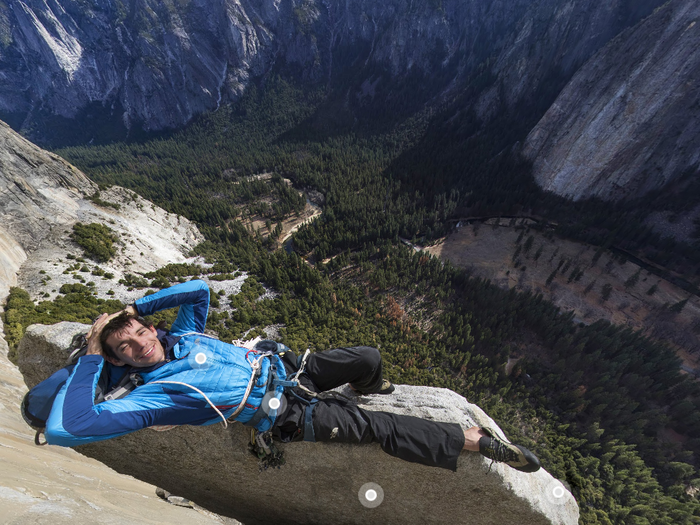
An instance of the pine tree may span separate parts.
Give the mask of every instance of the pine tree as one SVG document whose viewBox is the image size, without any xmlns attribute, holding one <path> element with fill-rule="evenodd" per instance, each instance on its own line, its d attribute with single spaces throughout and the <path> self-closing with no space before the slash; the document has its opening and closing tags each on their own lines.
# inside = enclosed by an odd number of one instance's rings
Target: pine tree
<svg viewBox="0 0 700 525">
<path fill-rule="evenodd" d="M 543 252 L 544 245 L 540 245 L 534 256 L 534 260 L 536 261 L 539 259 Z"/>
<path fill-rule="evenodd" d="M 584 296 L 588 294 L 594 287 L 597 281 L 595 280 L 593 280 L 586 286 L 583 293 L 584 293 Z"/>
<path fill-rule="evenodd" d="M 681 312 L 687 303 L 688 302 L 688 298 L 685 299 L 680 301 L 676 303 L 669 308 L 669 311 L 676 314 Z"/>
</svg>

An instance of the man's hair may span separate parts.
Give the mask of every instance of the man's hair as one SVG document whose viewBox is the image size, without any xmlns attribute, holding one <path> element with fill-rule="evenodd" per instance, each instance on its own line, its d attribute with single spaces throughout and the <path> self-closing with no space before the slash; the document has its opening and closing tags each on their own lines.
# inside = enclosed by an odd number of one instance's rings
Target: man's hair
<svg viewBox="0 0 700 525">
<path fill-rule="evenodd" d="M 100 341 L 102 349 L 107 356 L 114 359 L 119 359 L 114 350 L 114 349 L 109 346 L 106 341 L 111 335 L 121 332 L 129 326 L 132 320 L 136 321 L 144 327 L 150 328 L 154 326 L 141 316 L 136 315 L 132 315 L 124 311 L 123 313 L 109 321 L 100 334 Z"/>
</svg>

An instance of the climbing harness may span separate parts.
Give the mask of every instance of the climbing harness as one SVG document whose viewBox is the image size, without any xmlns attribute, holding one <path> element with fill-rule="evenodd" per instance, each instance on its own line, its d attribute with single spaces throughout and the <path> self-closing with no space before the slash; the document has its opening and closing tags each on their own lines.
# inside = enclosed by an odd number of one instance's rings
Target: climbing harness
<svg viewBox="0 0 700 525">
<path fill-rule="evenodd" d="M 314 392 L 301 383 L 300 376 L 305 373 L 307 361 L 311 352 L 308 348 L 303 355 L 298 357 L 296 361 L 296 373 L 288 380 L 283 380 L 278 377 L 276 365 L 271 365 L 268 380 L 267 392 L 273 391 L 279 386 L 283 387 L 285 394 L 289 394 L 305 405 L 304 416 L 303 440 L 309 442 L 315 442 L 315 435 L 313 427 L 313 411 L 319 400 L 331 398 L 341 398 L 349 400 L 346 396 L 336 392 Z M 285 463 L 283 451 L 278 449 L 274 444 L 271 431 L 262 432 L 252 429 L 249 451 L 260 460 L 260 471 L 271 467 L 278 468 Z M 279 355 L 289 352 L 294 355 L 292 351 L 284 345 L 271 341 L 264 340 L 256 344 L 253 350 L 269 352 Z M 265 414 L 262 406 L 246 425 L 255 426 Z"/>
<path fill-rule="evenodd" d="M 241 413 L 251 392 L 256 379 L 261 375 L 261 365 L 263 358 L 275 355 L 271 352 L 262 352 L 257 359 L 250 360 L 248 356 L 253 350 L 246 353 L 246 359 L 252 367 L 252 373 L 247 386 L 243 399 L 238 407 L 230 417 L 229 415 L 229 420 L 234 419 Z"/>
<path fill-rule="evenodd" d="M 310 353 L 308 348 L 302 358 L 298 361 L 299 366 L 292 382 L 297 383 L 287 391 L 303 403 L 307 405 L 304 414 L 304 441 L 315 442 L 315 435 L 312 422 L 313 413 L 316 403 L 320 400 L 341 398 L 347 401 L 351 401 L 348 397 L 337 392 L 314 392 L 304 386 L 298 379 L 301 374 L 304 373 L 307 359 Z M 311 399 L 306 399 L 292 389 L 296 388 Z"/>
<path fill-rule="evenodd" d="M 276 391 L 278 387 L 282 387 L 284 392 L 293 396 L 306 405 L 304 416 L 304 441 L 315 442 L 315 436 L 312 423 L 313 410 L 318 400 L 330 397 L 335 397 L 336 392 L 328 393 L 316 393 L 304 386 L 300 381 L 300 377 L 305 371 L 308 358 L 311 352 L 308 348 L 303 355 L 298 358 L 296 362 L 297 372 L 289 379 L 280 379 L 277 370 L 277 364 L 271 364 L 266 392 Z M 278 468 L 285 463 L 283 451 L 275 446 L 271 431 L 262 432 L 252 429 L 249 451 L 260 460 L 260 470 L 266 470 L 271 467 Z M 259 342 L 254 346 L 253 351 L 261 352 L 263 356 L 274 354 L 281 356 L 288 352 L 294 355 L 292 351 L 284 345 L 272 341 L 264 340 Z M 246 425 L 255 426 L 266 414 L 264 407 L 260 407 L 256 413 Z M 298 394 L 295 390 L 301 391 Z"/>
</svg>

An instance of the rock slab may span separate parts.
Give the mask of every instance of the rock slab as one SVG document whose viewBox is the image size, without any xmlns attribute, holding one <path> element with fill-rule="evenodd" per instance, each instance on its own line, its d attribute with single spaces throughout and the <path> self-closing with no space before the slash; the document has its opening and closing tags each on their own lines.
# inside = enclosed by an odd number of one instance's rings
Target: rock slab
<svg viewBox="0 0 700 525">
<path fill-rule="evenodd" d="M 373 523 L 391 525 L 466 523 L 471 525 L 532 524 L 575 525 L 578 521 L 578 507 L 570 493 L 554 490 L 562 484 L 544 470 L 534 474 L 521 473 L 496 463 L 487 475 L 490 462 L 477 454 L 463 453 L 456 472 L 401 461 L 382 452 L 378 445 L 355 445 L 324 443 L 298 443 L 283 445 L 287 463 L 278 469 L 260 470 L 258 460 L 246 450 L 251 430 L 236 423 L 225 429 L 219 424 L 206 427 L 182 426 L 165 433 L 147 429 L 109 441 L 80 446 L 77 450 L 106 464 L 118 471 L 159 486 L 172 493 L 196 502 L 213 512 L 238 519 L 249 525 L 272 523 L 303 524 L 362 524 Z M 399 385 L 393 395 L 354 398 L 364 409 L 385 411 L 459 423 L 466 427 L 476 424 L 497 427 L 483 411 L 450 390 Z M 72 323 L 60 323 L 53 326 L 31 325 L 20 345 L 20 368 L 28 385 L 34 385 L 62 365 L 66 357 L 65 346 L 76 332 L 87 330 L 88 326 Z M 384 495 L 381 504 L 371 509 L 361 504 L 360 491 L 368 482 L 379 486 Z"/>
<path fill-rule="evenodd" d="M 71 449 L 50 446 L 38 447 L 34 444 L 34 431 L 24 423 L 19 411 L 19 405 L 27 389 L 17 368 L 7 360 L 7 344 L 0 337 L 0 465 L 0 523 L 15 525 L 34 525 L 38 524 L 71 525 L 86 523 L 99 523 L 107 525 L 157 524 L 212 525 L 224 523 L 232 525 L 237 522 L 219 517 L 207 512 L 174 506 L 157 497 L 154 487 L 132 477 L 119 474 L 108 467 Z"/>
</svg>

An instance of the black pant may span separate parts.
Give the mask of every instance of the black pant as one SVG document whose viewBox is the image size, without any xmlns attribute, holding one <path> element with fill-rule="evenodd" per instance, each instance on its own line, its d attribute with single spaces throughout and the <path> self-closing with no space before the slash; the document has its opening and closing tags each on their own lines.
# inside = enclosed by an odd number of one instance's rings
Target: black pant
<svg viewBox="0 0 700 525">
<path fill-rule="evenodd" d="M 342 400 L 327 399 L 319 400 L 314 407 L 312 421 L 316 441 L 347 443 L 379 443 L 382 449 L 389 454 L 407 461 L 456 470 L 457 460 L 464 444 L 464 434 L 459 424 L 435 422 L 409 416 L 365 410 Z M 335 349 L 310 355 L 300 381 L 304 386 L 315 392 L 322 392 L 349 383 L 358 390 L 365 393 L 378 392 L 382 383 L 382 366 L 379 350 L 369 347 L 352 347 Z M 283 441 L 295 441 L 303 438 L 304 414 L 308 405 L 287 393 L 287 409 L 277 418 L 272 432 Z M 285 365 L 288 375 L 296 371 L 296 363 L 285 359 Z"/>
</svg>

